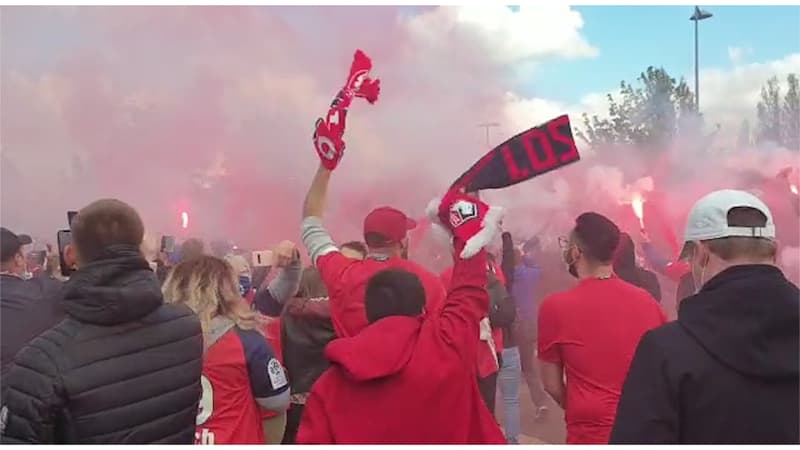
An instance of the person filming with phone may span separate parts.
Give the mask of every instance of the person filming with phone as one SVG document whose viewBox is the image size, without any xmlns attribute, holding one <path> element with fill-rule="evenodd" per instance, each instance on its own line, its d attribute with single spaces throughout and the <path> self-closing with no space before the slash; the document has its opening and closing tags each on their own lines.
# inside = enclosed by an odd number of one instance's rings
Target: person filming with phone
<svg viewBox="0 0 800 450">
<path fill-rule="evenodd" d="M 62 283 L 46 277 L 35 277 L 28 279 L 27 260 L 24 249 L 33 242 L 29 236 L 16 234 L 5 228 L 1 228 L 0 243 L 2 247 L 2 260 L 0 264 L 0 323 L 2 351 L 2 385 L 5 385 L 5 376 L 16 353 L 33 338 L 62 320 L 64 314 L 57 301 L 57 295 Z"/>
<path fill-rule="evenodd" d="M 132 207 L 118 200 L 104 198 L 81 209 L 71 224 L 71 243 L 65 247 L 64 263 L 78 267 L 63 287 L 61 303 L 66 314 L 65 319 L 33 340 L 20 350 L 3 382 L 3 396 L 0 411 L 0 435 L 2 443 L 85 444 L 190 444 L 194 442 L 196 416 L 201 390 L 203 339 L 200 321 L 194 312 L 185 305 L 165 304 L 158 280 L 140 251 L 145 229 L 140 216 Z"/>
</svg>

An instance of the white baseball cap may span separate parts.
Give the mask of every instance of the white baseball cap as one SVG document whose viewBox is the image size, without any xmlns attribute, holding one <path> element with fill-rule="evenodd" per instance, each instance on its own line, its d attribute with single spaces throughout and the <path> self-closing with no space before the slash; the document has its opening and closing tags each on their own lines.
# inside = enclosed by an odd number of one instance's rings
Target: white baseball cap
<svg viewBox="0 0 800 450">
<path fill-rule="evenodd" d="M 736 190 L 719 190 L 706 195 L 695 203 L 688 216 L 684 237 L 684 245 L 680 255 L 680 259 L 686 258 L 693 242 L 730 237 L 753 237 L 774 240 L 776 233 L 772 215 L 768 207 L 756 196 L 748 192 Z M 728 222 L 728 214 L 730 210 L 738 207 L 753 208 L 763 213 L 767 220 L 765 227 L 752 227 L 730 226 Z"/>
</svg>

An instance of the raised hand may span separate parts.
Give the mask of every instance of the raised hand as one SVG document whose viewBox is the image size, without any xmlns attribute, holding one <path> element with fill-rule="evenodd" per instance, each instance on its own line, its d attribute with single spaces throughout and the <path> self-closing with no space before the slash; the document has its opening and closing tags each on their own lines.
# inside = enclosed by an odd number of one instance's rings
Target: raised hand
<svg viewBox="0 0 800 450">
<path fill-rule="evenodd" d="M 296 246 L 292 241 L 285 240 L 280 242 L 273 252 L 274 266 L 279 267 L 286 267 L 300 256 Z"/>
</svg>

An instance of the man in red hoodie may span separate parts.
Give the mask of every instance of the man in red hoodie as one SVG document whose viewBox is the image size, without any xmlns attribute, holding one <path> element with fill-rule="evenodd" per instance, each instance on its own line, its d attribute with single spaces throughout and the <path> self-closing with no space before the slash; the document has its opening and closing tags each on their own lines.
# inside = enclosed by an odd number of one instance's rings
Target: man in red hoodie
<svg viewBox="0 0 800 450">
<path fill-rule="evenodd" d="M 307 401 L 297 440 L 298 444 L 496 444 L 506 443 L 503 434 L 483 402 L 476 381 L 475 362 L 478 344 L 479 322 L 488 309 L 486 253 L 482 250 L 466 260 L 456 256 L 451 287 L 442 307 L 434 313 L 422 314 L 427 299 L 425 289 L 417 276 L 405 270 L 389 268 L 371 277 L 365 290 L 365 309 L 369 325 L 357 335 L 332 341 L 324 351 L 332 365 L 314 385 Z M 464 250 L 464 240 L 457 237 L 453 240 L 457 256 Z M 478 221 L 484 217 L 470 217 Z"/>
</svg>

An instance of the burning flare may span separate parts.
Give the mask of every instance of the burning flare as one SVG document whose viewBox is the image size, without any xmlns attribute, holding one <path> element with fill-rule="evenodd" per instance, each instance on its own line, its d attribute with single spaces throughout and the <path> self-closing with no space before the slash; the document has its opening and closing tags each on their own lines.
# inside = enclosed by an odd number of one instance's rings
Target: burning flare
<svg viewBox="0 0 800 450">
<path fill-rule="evenodd" d="M 643 205 L 644 201 L 640 193 L 635 193 L 631 201 L 631 206 L 635 215 L 639 220 L 640 226 L 642 230 L 644 230 L 643 213 Z"/>
<path fill-rule="evenodd" d="M 189 224 L 189 217 L 188 212 L 185 211 L 181 213 L 182 227 L 183 229 L 187 229 Z"/>
<path fill-rule="evenodd" d="M 798 189 L 797 185 L 791 184 L 790 186 L 790 190 L 793 194 L 798 195 Z"/>
</svg>

